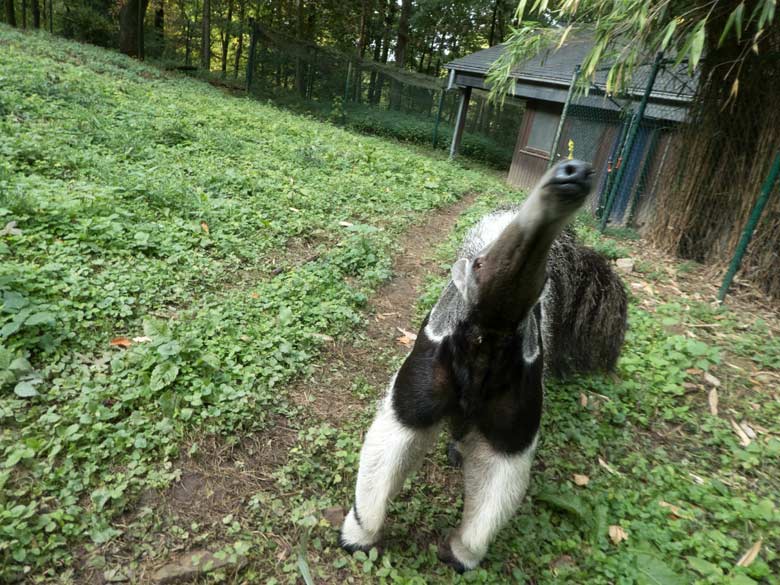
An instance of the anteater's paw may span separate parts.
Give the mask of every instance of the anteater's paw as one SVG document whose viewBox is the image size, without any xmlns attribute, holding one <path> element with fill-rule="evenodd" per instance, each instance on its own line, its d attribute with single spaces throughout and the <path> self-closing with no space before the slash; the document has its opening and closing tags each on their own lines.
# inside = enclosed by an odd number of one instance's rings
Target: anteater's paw
<svg viewBox="0 0 780 585">
<path fill-rule="evenodd" d="M 370 545 L 363 545 L 352 543 L 345 541 L 343 535 L 340 535 L 338 545 L 343 549 L 351 555 L 357 551 L 361 551 L 368 554 L 372 548 L 376 548 L 380 556 L 382 555 L 383 549 L 382 547 L 376 544 Z"/>
<path fill-rule="evenodd" d="M 376 546 L 379 536 L 368 532 L 363 527 L 353 507 L 349 512 L 342 525 L 339 538 L 339 546 L 351 554 L 359 550 L 367 553 Z"/>
<path fill-rule="evenodd" d="M 467 569 L 461 561 L 457 559 L 452 551 L 449 541 L 446 541 L 439 544 L 438 549 L 438 557 L 440 561 L 447 565 L 460 574 L 464 573 Z"/>
</svg>

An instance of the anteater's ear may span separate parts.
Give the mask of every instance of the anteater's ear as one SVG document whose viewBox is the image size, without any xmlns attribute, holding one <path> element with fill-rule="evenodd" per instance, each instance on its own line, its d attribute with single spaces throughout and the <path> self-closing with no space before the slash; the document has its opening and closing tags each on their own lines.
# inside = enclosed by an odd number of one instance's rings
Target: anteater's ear
<svg viewBox="0 0 780 585">
<path fill-rule="evenodd" d="M 461 258 L 454 263 L 452 267 L 451 272 L 453 282 L 463 298 L 467 300 L 467 285 L 469 269 L 469 260 L 465 258 Z"/>
</svg>

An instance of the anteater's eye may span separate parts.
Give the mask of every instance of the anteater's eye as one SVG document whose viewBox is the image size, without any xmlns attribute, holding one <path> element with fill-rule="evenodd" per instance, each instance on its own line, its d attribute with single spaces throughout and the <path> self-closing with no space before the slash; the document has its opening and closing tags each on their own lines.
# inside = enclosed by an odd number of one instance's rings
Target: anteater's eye
<svg viewBox="0 0 780 585">
<path fill-rule="evenodd" d="M 476 270 L 481 269 L 483 264 L 482 260 L 479 258 L 478 258 L 474 260 L 473 264 L 473 268 Z"/>
</svg>

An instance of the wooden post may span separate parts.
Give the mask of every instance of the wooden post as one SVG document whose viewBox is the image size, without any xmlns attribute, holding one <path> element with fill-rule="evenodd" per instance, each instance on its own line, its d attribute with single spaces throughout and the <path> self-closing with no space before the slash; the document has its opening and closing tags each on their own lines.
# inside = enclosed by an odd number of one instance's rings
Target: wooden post
<svg viewBox="0 0 780 585">
<path fill-rule="evenodd" d="M 449 159 L 452 160 L 457 156 L 464 130 L 467 116 L 467 112 L 472 90 L 473 89 L 469 86 L 460 89 L 461 93 L 461 97 L 458 109 L 456 121 L 450 148 Z"/>
</svg>

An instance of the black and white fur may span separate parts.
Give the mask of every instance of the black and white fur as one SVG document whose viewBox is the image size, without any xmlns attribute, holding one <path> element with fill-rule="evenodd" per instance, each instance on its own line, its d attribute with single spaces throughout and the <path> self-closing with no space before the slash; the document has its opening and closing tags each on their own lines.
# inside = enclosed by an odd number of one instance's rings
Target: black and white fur
<svg viewBox="0 0 780 585">
<path fill-rule="evenodd" d="M 505 209 L 486 216 L 469 232 L 452 271 L 452 279 L 423 323 L 413 349 L 393 379 L 362 445 L 354 503 L 341 528 L 340 544 L 349 551 L 367 550 L 379 542 L 388 504 L 433 444 L 443 424 L 448 421 L 462 461 L 465 489 L 462 523 L 439 549 L 439 558 L 460 572 L 477 566 L 497 533 L 515 512 L 526 492 L 541 419 L 544 375 L 614 368 L 626 327 L 626 294 L 618 278 L 601 256 L 576 244 L 572 234 L 563 229 L 590 192 L 590 166 L 576 161 L 565 161 L 549 171 L 521 208 Z"/>
</svg>

